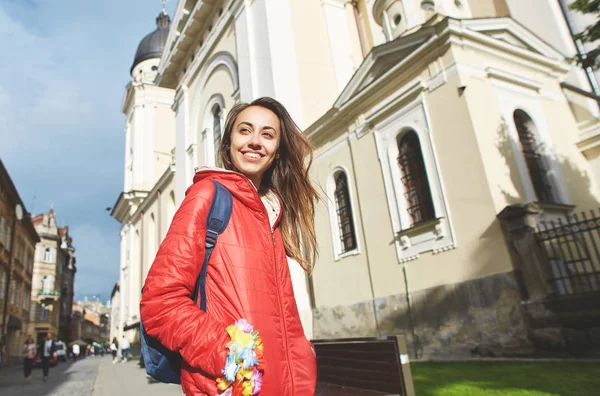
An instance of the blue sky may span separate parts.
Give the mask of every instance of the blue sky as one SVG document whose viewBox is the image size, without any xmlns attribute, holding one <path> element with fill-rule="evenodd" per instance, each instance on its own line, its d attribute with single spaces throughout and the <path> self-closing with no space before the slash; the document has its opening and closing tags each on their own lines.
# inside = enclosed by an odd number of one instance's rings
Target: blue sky
<svg viewBox="0 0 600 396">
<path fill-rule="evenodd" d="M 93 1 L 71 0 L 0 0 L 0 47 L 3 53 L 0 65 L 0 155 L 28 210 L 34 215 L 47 211 L 53 205 L 60 225 L 69 225 L 77 254 L 76 299 L 96 296 L 106 301 L 119 275 L 119 224 L 104 208 L 113 206 L 123 186 L 124 118 L 120 108 L 125 86 L 129 79 L 129 70 L 139 41 L 156 27 L 154 20 L 162 6 L 160 0 L 111 0 Z M 171 0 L 166 8 L 172 16 L 177 1 Z"/>
</svg>

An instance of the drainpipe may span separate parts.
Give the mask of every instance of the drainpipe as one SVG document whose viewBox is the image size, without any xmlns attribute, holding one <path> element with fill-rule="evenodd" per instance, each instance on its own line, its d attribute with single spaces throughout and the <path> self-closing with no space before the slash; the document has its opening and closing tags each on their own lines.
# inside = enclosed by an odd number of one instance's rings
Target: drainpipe
<svg viewBox="0 0 600 396">
<path fill-rule="evenodd" d="M 144 276 L 143 278 L 144 272 L 144 214 L 145 214 L 142 210 L 140 220 L 140 296 L 142 291 L 144 280 Z"/>
<path fill-rule="evenodd" d="M 161 192 L 162 191 L 158 190 L 157 195 L 157 236 L 156 234 L 157 242 L 157 250 L 160 245 L 161 241 L 162 219 L 161 212 L 162 214 L 161 199 Z"/>
<path fill-rule="evenodd" d="M 361 25 L 359 12 L 358 8 L 358 4 L 357 0 L 349 0 L 348 2 L 353 8 L 353 10 L 358 32 L 359 40 L 362 52 L 363 58 L 367 55 L 368 51 L 366 45 L 366 39 L 364 36 L 364 32 Z"/>
<path fill-rule="evenodd" d="M 582 42 L 574 37 L 577 33 L 574 28 L 573 23 L 566 5 L 562 0 L 558 0 L 559 4 L 561 10 L 569 31 L 577 52 L 578 59 L 582 60 L 586 57 Z M 596 79 L 592 69 L 589 67 L 584 69 L 587 79 L 590 85 L 592 91 L 595 95 L 599 95 L 598 83 Z"/>
<path fill-rule="evenodd" d="M 418 359 L 419 343 L 416 332 L 415 322 L 412 310 L 412 299 L 409 287 L 409 283 L 408 278 L 406 267 L 406 263 L 402 264 L 402 268 L 405 284 L 406 296 L 407 306 L 409 318 L 409 324 L 411 329 L 411 333 L 413 338 L 413 350 L 415 359 Z"/>
<path fill-rule="evenodd" d="M 368 245 L 366 242 L 366 236 L 363 216 L 359 190 L 357 181 L 356 170 L 351 138 L 350 137 L 350 131 L 347 135 L 347 140 L 349 147 L 350 157 L 352 168 L 352 174 L 356 191 L 356 198 L 361 226 L 361 230 L 368 272 L 369 283 L 372 296 L 372 305 L 376 331 L 377 335 L 381 335 L 379 327 L 375 302 L 375 293 L 373 284 L 371 267 L 368 249 Z"/>
</svg>

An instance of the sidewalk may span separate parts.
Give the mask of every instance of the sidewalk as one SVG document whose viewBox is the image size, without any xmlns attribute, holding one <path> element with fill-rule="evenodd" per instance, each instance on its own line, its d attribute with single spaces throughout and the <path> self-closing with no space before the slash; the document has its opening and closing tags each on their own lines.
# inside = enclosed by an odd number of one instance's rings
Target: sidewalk
<svg viewBox="0 0 600 396">
<path fill-rule="evenodd" d="M 100 365 L 92 394 L 92 396 L 144 395 L 145 396 L 176 396 L 184 395 L 180 385 L 165 384 L 152 382 L 148 380 L 144 369 L 139 366 L 137 359 L 131 360 L 125 363 L 112 364 L 112 359 L 103 359 Z"/>
<path fill-rule="evenodd" d="M 62 396 L 67 395 L 76 396 L 87 396 L 91 395 L 98 367 L 101 361 L 100 359 L 91 358 L 87 358 L 75 362 L 69 361 L 60 363 L 54 367 L 50 368 L 48 380 L 45 383 L 42 379 L 43 374 L 41 368 L 33 369 L 31 381 L 24 382 L 23 377 L 23 370 L 21 367 L 5 368 L 0 369 L 0 395 L 5 396 Z"/>
</svg>

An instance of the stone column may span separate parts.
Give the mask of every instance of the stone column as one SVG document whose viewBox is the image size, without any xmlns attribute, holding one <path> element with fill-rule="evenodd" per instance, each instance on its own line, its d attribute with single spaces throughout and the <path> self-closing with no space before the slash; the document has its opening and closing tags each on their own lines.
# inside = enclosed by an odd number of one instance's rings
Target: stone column
<svg viewBox="0 0 600 396">
<path fill-rule="evenodd" d="M 510 205 L 501 211 L 497 216 L 503 226 L 515 270 L 522 276 L 522 280 L 526 289 L 526 294 L 522 296 L 524 300 L 530 299 L 535 300 L 543 299 L 548 293 L 548 283 L 547 260 L 544 248 L 537 243 L 535 234 L 537 227 L 536 216 L 542 211 L 535 203 L 526 203 L 524 204 Z"/>
</svg>

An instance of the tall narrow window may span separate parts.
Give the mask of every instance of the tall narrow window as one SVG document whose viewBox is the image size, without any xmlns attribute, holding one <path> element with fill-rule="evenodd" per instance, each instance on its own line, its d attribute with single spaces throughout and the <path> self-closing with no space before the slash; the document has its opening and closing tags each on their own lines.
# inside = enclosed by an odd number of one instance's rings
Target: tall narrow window
<svg viewBox="0 0 600 396">
<path fill-rule="evenodd" d="M 0 216 L 0 243 L 5 244 L 5 221 L 4 217 Z"/>
<path fill-rule="evenodd" d="M 415 224 L 435 218 L 435 214 L 431 191 L 425 167 L 424 161 L 418 136 L 414 131 L 409 131 L 402 136 L 398 142 L 399 153 L 398 162 L 401 172 L 407 206 L 407 210 L 413 224 Z"/>
<path fill-rule="evenodd" d="M 48 311 L 46 306 L 42 305 L 40 305 L 40 321 L 44 322 L 48 320 Z"/>
<path fill-rule="evenodd" d="M 350 198 L 347 175 L 344 171 L 339 171 L 334 175 L 335 185 L 335 193 L 336 208 L 339 230 L 339 234 L 341 242 L 342 252 L 343 253 L 356 249 L 357 245 Z"/>
<path fill-rule="evenodd" d="M 555 203 L 556 201 L 550 180 L 548 176 L 548 172 L 546 168 L 536 140 L 535 131 L 535 126 L 532 119 L 523 110 L 516 110 L 513 115 L 514 120 L 525 161 L 538 202 L 543 203 Z"/>
<path fill-rule="evenodd" d="M 51 290 L 51 277 L 47 275 L 43 277 L 42 284 L 42 289 L 44 293 L 49 293 Z"/>
<path fill-rule="evenodd" d="M 46 248 L 44 252 L 44 262 L 49 263 L 51 262 L 51 250 L 50 248 Z"/>
<path fill-rule="evenodd" d="M 221 118 L 222 114 L 222 110 L 219 104 L 215 104 L 212 111 L 213 119 L 213 136 L 214 142 L 215 164 L 219 156 L 219 148 L 221 140 L 222 134 Z"/>
<path fill-rule="evenodd" d="M 0 277 L 0 298 L 5 298 L 6 290 L 7 279 L 7 275 L 6 272 L 3 272 Z"/>
</svg>

